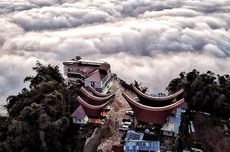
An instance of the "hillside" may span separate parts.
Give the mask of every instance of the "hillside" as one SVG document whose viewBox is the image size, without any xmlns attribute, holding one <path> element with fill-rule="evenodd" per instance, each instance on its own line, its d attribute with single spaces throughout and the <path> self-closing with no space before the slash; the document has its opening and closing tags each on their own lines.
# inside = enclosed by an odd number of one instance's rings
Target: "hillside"
<svg viewBox="0 0 230 152">
<path fill-rule="evenodd" d="M 9 116 L 0 118 L 0 152 L 29 152 L 31 151 L 38 152 L 42 151 L 47 152 L 69 152 L 73 151 L 77 152 L 82 150 L 89 151 L 111 151 L 112 145 L 119 144 L 123 134 L 119 130 L 119 126 L 122 120 L 125 116 L 125 111 L 130 107 L 120 94 L 129 86 L 123 81 L 119 79 L 113 80 L 112 92 L 115 92 L 115 98 L 111 105 L 110 113 L 107 122 L 101 127 L 88 126 L 87 130 L 81 131 L 78 125 L 73 124 L 70 115 L 75 110 L 78 105 L 75 99 L 79 93 L 77 88 L 73 87 L 69 87 L 65 84 L 57 66 L 45 66 L 37 62 L 36 66 L 32 68 L 36 72 L 36 76 L 27 76 L 24 81 L 29 82 L 29 89 L 23 88 L 18 95 L 8 97 L 6 106 Z M 199 141 L 205 149 L 215 152 L 219 152 L 222 146 L 224 151 L 228 151 L 229 147 L 229 138 L 226 133 L 223 133 L 223 126 L 229 127 L 229 123 L 222 123 L 219 118 L 229 118 L 229 97 L 230 79 L 228 75 L 216 75 L 210 71 L 204 74 L 200 74 L 196 69 L 191 72 L 185 73 L 181 73 L 179 77 L 171 81 L 167 88 L 170 94 L 184 87 L 186 100 L 189 106 L 189 110 L 196 110 L 195 112 L 188 115 L 189 119 L 193 120 L 197 132 L 191 135 L 187 134 L 187 129 L 181 131 L 182 138 L 179 139 L 180 148 L 185 148 L 192 145 L 194 141 Z M 211 112 L 211 116 L 200 115 L 198 111 Z M 148 88 L 139 86 L 146 92 Z M 212 145 L 217 142 L 216 146 Z M 187 127 L 185 122 L 184 126 Z"/>
<path fill-rule="evenodd" d="M 9 116 L 5 122 L 1 124 L 0 129 L 0 152 L 14 152 L 45 151 L 49 152 L 56 151 L 68 151 L 72 149 L 77 145 L 74 140 L 70 141 L 73 137 L 73 133 L 76 133 L 76 127 L 72 125 L 70 118 L 70 112 L 76 107 L 77 103 L 69 99 L 73 99 L 75 95 L 71 93 L 70 89 L 67 88 L 57 66 L 50 66 L 52 65 L 44 66 L 38 62 L 37 62 L 36 66 L 32 69 L 36 71 L 36 76 L 26 77 L 25 80 L 29 82 L 29 89 L 23 88 L 19 94 L 15 96 L 8 97 L 5 107 L 7 109 Z"/>
<path fill-rule="evenodd" d="M 207 112 L 218 117 L 224 118 L 225 119 L 229 119 L 230 117 L 230 77 L 228 74 L 222 75 L 216 74 L 210 71 L 208 71 L 205 73 L 200 73 L 198 70 L 194 69 L 193 71 L 185 73 L 184 71 L 180 73 L 178 78 L 173 79 L 169 84 L 167 88 L 168 92 L 174 92 L 182 88 L 185 90 L 185 98 L 188 105 L 191 110 L 195 110 L 200 111 Z"/>
</svg>

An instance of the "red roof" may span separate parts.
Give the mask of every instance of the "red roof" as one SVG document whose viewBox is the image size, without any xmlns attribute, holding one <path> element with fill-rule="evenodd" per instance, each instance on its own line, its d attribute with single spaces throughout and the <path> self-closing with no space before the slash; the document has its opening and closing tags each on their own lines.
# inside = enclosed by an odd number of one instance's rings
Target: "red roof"
<svg viewBox="0 0 230 152">
<path fill-rule="evenodd" d="M 81 87 L 80 90 L 81 92 L 84 96 L 84 100 L 88 103 L 94 105 L 99 105 L 103 104 L 113 97 L 114 95 L 114 93 L 109 95 L 109 96 L 100 97 L 98 96 L 93 95 L 93 94 L 83 87 Z"/>
<path fill-rule="evenodd" d="M 122 94 L 123 96 L 131 107 L 134 112 L 135 116 L 138 121 L 150 123 L 157 124 L 164 124 L 166 121 L 168 116 L 172 114 L 174 110 L 184 102 L 184 98 L 181 99 L 177 101 L 166 106 L 158 107 L 153 107 L 141 104 L 134 100 L 130 97 L 124 92 Z"/>
<path fill-rule="evenodd" d="M 98 70 L 94 71 L 87 79 L 86 77 L 86 80 L 91 81 L 100 82 L 105 78 L 106 74 L 101 72 Z"/>
<path fill-rule="evenodd" d="M 99 66 L 100 71 L 101 70 L 109 71 L 108 70 L 110 69 L 110 65 L 106 62 L 102 64 Z"/>
<path fill-rule="evenodd" d="M 132 84 L 133 85 L 131 85 L 136 94 L 144 98 L 145 98 L 145 100 L 149 99 L 147 100 L 158 101 L 164 101 L 174 99 L 178 96 L 184 92 L 184 90 L 182 89 L 175 93 L 164 97 L 155 97 L 145 94 L 138 89 Z"/>
<path fill-rule="evenodd" d="M 103 97 L 109 96 L 114 93 L 109 93 L 107 94 L 101 93 L 97 91 L 90 85 L 87 87 L 88 90 L 92 92 L 95 96 L 102 97 Z"/>
<path fill-rule="evenodd" d="M 92 65 L 86 65 L 76 64 L 72 64 L 74 65 L 70 65 L 68 68 L 68 72 L 80 72 L 87 76 L 91 75 L 94 71 L 98 69 L 98 66 Z"/>
<path fill-rule="evenodd" d="M 81 105 L 72 113 L 71 117 L 80 118 L 81 119 L 85 117 L 86 115 L 86 114 L 82 106 Z"/>
<path fill-rule="evenodd" d="M 106 103 L 99 105 L 92 105 L 83 100 L 80 96 L 77 96 L 77 99 L 80 105 L 82 105 L 82 106 L 84 110 L 88 117 L 89 116 L 95 117 L 100 116 L 100 114 L 103 110 L 103 108 L 105 108 L 109 102 L 108 100 Z"/>
<path fill-rule="evenodd" d="M 101 82 L 106 77 L 107 73 L 107 72 L 110 68 L 110 65 L 108 63 L 104 62 L 99 65 L 91 65 L 79 63 L 75 63 L 71 65 L 68 66 L 67 72 L 80 73 L 81 73 L 87 77 L 87 79 L 85 80 L 92 81 Z"/>
</svg>

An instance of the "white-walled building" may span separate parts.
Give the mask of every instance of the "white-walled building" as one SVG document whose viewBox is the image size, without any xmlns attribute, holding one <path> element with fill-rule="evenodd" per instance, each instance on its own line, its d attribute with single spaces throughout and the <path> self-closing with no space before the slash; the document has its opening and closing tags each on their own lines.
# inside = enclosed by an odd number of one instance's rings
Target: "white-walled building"
<svg viewBox="0 0 230 152">
<path fill-rule="evenodd" d="M 82 125 L 87 124 L 88 120 L 88 118 L 84 110 L 81 105 L 73 112 L 73 114 L 71 116 L 73 120 L 73 123 Z"/>
<path fill-rule="evenodd" d="M 106 62 L 97 61 L 85 60 L 79 59 L 81 60 L 75 60 L 71 61 L 63 62 L 64 66 L 64 73 L 67 77 L 67 83 L 70 84 L 78 82 L 84 84 L 84 86 L 88 86 L 90 85 L 99 91 L 102 91 L 103 89 L 108 83 L 111 78 L 112 74 L 111 75 L 110 65 Z"/>
</svg>

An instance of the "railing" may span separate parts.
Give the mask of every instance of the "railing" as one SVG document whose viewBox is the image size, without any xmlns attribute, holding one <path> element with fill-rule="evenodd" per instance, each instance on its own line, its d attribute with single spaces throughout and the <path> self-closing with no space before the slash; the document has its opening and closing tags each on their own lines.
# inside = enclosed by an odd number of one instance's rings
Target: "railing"
<svg viewBox="0 0 230 152">
<path fill-rule="evenodd" d="M 110 76 L 111 78 L 111 73 L 109 73 L 103 78 L 102 83 L 103 86 L 104 84 L 108 79 Z"/>
</svg>

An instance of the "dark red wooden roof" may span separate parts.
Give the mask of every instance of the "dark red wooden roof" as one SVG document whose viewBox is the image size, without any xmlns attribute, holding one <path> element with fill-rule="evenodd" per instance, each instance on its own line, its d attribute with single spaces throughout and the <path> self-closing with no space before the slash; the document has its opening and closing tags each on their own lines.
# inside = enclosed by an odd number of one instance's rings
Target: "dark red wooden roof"
<svg viewBox="0 0 230 152">
<path fill-rule="evenodd" d="M 174 113 L 173 112 L 173 111 L 184 102 L 184 98 L 183 98 L 176 102 L 166 106 L 160 107 L 153 107 L 144 105 L 134 100 L 125 93 L 123 92 L 122 94 L 123 96 L 129 104 L 134 112 L 135 116 L 138 121 L 150 123 L 157 124 L 164 124 L 166 121 L 168 116 Z"/>
<path fill-rule="evenodd" d="M 184 92 L 184 90 L 182 89 L 175 93 L 174 94 L 163 97 L 155 97 L 145 94 L 138 89 L 132 84 L 133 85 L 131 85 L 135 93 L 140 96 L 146 99 L 154 101 L 165 101 L 173 99 L 177 98 L 176 97 Z"/>
<path fill-rule="evenodd" d="M 111 94 L 107 96 L 103 97 L 99 97 L 94 95 L 85 88 L 83 87 L 81 87 L 80 90 L 81 92 L 84 96 L 84 100 L 88 103 L 94 105 L 99 105 L 104 103 L 111 99 L 114 95 L 115 94 Z"/>
<path fill-rule="evenodd" d="M 102 113 L 103 108 L 105 108 L 109 102 L 108 100 L 106 103 L 99 105 L 92 105 L 83 100 L 80 96 L 77 96 L 77 100 L 79 103 L 83 108 L 87 116 L 92 117 L 96 117 L 100 116 L 101 111 Z"/>
<path fill-rule="evenodd" d="M 155 106 L 159 107 L 166 106 L 173 103 L 178 99 L 182 98 L 183 96 L 183 91 L 184 93 L 183 89 L 182 89 L 175 93 L 167 96 L 160 97 L 156 97 L 149 95 L 146 94 L 142 92 L 138 89 L 132 84 L 131 86 L 133 90 L 139 99 L 140 103 L 144 104 L 145 105 L 152 106 L 156 107 Z"/>
<path fill-rule="evenodd" d="M 93 86 L 88 86 L 88 88 L 95 96 L 102 97 L 106 97 L 112 95 L 110 94 L 114 94 L 112 93 L 104 94 L 99 92 L 92 87 Z"/>
</svg>

